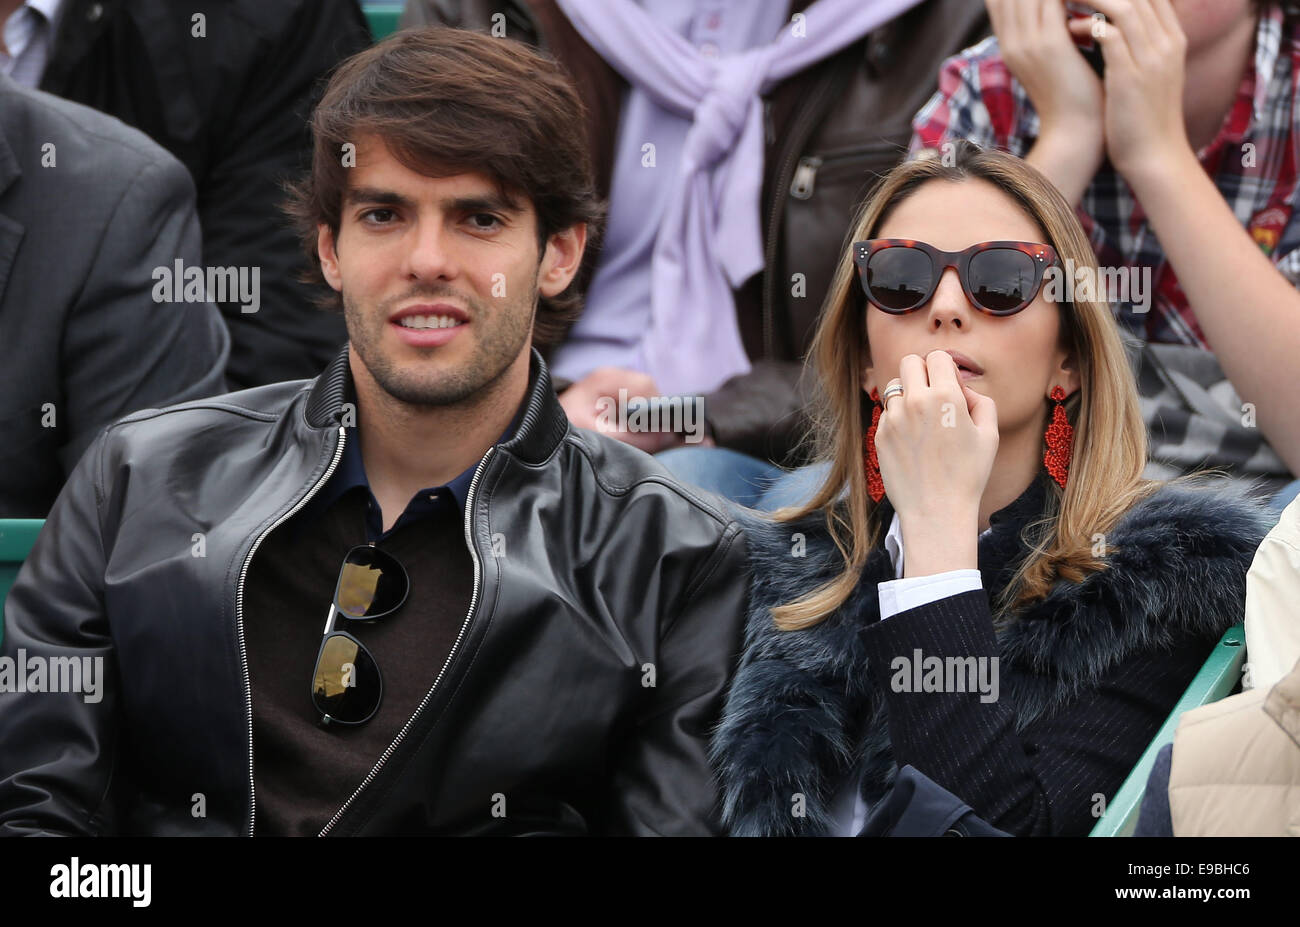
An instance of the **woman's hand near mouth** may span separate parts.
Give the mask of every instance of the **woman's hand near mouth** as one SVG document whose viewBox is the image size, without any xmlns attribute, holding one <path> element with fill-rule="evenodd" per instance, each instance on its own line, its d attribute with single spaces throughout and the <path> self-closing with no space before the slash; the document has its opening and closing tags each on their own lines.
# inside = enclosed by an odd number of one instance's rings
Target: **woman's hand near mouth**
<svg viewBox="0 0 1300 927">
<path fill-rule="evenodd" d="M 886 493 L 899 517 L 904 537 L 906 577 L 977 567 L 976 548 L 980 503 L 997 452 L 999 437 L 996 407 L 993 400 L 963 385 L 956 363 L 947 352 L 935 350 L 923 358 L 913 353 L 902 358 L 899 377 L 904 393 L 890 397 L 876 431 L 876 448 Z"/>
</svg>

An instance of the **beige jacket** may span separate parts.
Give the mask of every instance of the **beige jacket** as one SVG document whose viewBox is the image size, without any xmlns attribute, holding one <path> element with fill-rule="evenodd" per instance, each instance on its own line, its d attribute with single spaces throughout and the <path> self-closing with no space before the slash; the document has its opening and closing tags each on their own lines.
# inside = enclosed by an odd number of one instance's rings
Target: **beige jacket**
<svg viewBox="0 0 1300 927">
<path fill-rule="evenodd" d="M 1280 682 L 1268 689 L 1257 688 L 1183 714 L 1175 737 L 1169 786 L 1169 796 L 1173 833 L 1177 836 L 1300 836 L 1300 661 Z"/>
<path fill-rule="evenodd" d="M 1259 546 L 1247 577 L 1247 594 L 1244 620 L 1247 650 L 1247 667 L 1242 683 L 1244 689 L 1269 689 L 1290 671 L 1300 657 L 1300 496 L 1283 511 L 1279 522 Z"/>
</svg>

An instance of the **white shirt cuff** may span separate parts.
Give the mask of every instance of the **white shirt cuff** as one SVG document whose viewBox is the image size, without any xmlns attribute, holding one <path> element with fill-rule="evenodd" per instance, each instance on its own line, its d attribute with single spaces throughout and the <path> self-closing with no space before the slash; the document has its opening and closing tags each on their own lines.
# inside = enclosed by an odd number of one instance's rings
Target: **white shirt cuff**
<svg viewBox="0 0 1300 927">
<path fill-rule="evenodd" d="M 982 589 L 981 575 L 978 569 L 960 569 L 937 574 L 886 581 L 878 584 L 878 592 L 881 621 L 899 613 L 961 593 Z"/>
</svg>

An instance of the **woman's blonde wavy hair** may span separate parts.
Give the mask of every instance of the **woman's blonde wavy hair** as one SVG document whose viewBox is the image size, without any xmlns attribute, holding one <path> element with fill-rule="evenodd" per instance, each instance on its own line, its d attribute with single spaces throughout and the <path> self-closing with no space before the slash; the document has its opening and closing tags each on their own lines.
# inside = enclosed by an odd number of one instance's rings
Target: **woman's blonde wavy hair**
<svg viewBox="0 0 1300 927">
<path fill-rule="evenodd" d="M 833 280 L 809 354 L 810 374 L 816 374 L 814 423 L 810 432 L 816 459 L 830 465 L 828 475 L 809 502 L 772 513 L 777 523 L 793 522 L 823 510 L 829 534 L 843 558 L 843 572 L 805 596 L 771 609 L 776 626 L 787 631 L 811 627 L 829 616 L 853 592 L 868 554 L 881 543 L 885 530 L 879 508 L 868 496 L 863 468 L 863 446 L 872 401 L 861 390 L 866 307 L 849 247 L 853 241 L 870 240 L 894 207 L 923 185 L 933 181 L 962 182 L 976 177 L 996 186 L 1033 218 L 1064 264 L 1097 269 L 1094 253 L 1071 207 L 1045 177 L 1017 157 L 961 142 L 946 159 L 924 158 L 903 163 L 884 177 L 860 209 Z M 1113 316 L 1102 299 L 1058 303 L 1064 337 L 1078 367 L 1082 387 L 1064 403 L 1074 429 L 1073 452 L 1066 489 L 1051 483 L 1044 517 L 1022 532 L 1030 551 L 993 608 L 999 622 L 1013 618 L 1019 609 L 1044 597 L 1058 578 L 1075 583 L 1107 566 L 1094 552 L 1097 534 L 1105 535 L 1131 506 L 1157 487 L 1141 476 L 1147 457 L 1147 441 L 1135 384 Z M 1044 398 L 1044 429 L 1049 408 Z"/>
</svg>

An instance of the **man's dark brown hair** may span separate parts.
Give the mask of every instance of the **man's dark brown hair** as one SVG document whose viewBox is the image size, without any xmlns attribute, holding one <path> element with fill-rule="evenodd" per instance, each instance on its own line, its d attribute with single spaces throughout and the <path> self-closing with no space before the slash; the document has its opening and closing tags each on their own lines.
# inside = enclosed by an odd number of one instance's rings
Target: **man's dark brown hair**
<svg viewBox="0 0 1300 927">
<path fill-rule="evenodd" d="M 315 145 L 310 176 L 291 186 L 286 208 L 299 229 L 318 283 L 317 225 L 323 222 L 338 236 L 348 169 L 344 164 L 344 146 L 370 134 L 380 137 L 395 158 L 411 170 L 436 178 L 475 171 L 493 178 L 506 198 L 526 197 L 535 208 L 540 256 L 550 235 L 583 221 L 588 225 L 587 254 L 593 254 L 604 209 L 595 191 L 581 100 L 568 76 L 551 57 L 523 43 L 445 26 L 403 30 L 344 61 L 333 74 L 311 121 Z M 533 337 L 540 348 L 556 342 L 579 311 L 578 279 L 555 298 L 540 297 Z M 331 289 L 325 303 L 341 310 L 340 295 Z"/>
</svg>

